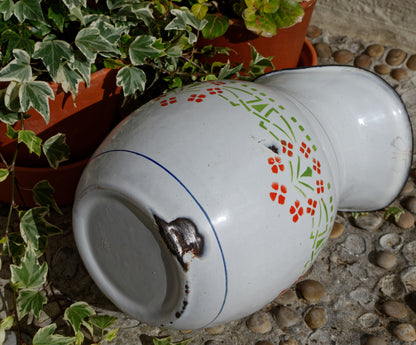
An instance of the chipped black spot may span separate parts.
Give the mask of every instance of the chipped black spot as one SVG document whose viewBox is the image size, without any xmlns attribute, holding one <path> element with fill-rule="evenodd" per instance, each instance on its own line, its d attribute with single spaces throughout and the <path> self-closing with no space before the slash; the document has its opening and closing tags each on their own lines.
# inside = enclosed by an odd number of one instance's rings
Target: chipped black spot
<svg viewBox="0 0 416 345">
<path fill-rule="evenodd" d="M 279 154 L 279 148 L 277 146 L 273 145 L 267 147 L 276 154 Z"/>
<path fill-rule="evenodd" d="M 160 233 L 170 252 L 174 255 L 185 271 L 188 271 L 188 264 L 184 262 L 183 257 L 186 253 L 192 253 L 193 255 L 198 257 L 202 255 L 204 243 L 203 238 L 199 233 L 197 228 L 193 222 L 186 218 L 178 218 L 169 223 L 166 222 L 158 216 L 154 215 L 154 218 L 158 226 Z"/>
</svg>

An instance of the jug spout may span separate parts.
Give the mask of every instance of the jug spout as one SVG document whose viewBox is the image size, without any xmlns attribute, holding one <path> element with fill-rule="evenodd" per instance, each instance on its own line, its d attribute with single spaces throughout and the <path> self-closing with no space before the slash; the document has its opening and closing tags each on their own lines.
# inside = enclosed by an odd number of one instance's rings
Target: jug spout
<svg viewBox="0 0 416 345">
<path fill-rule="evenodd" d="M 405 105 L 392 87 L 385 81 L 374 73 L 356 67 L 332 65 L 272 72 L 258 78 L 256 82 L 284 92 L 308 111 L 319 123 L 332 145 L 336 156 L 335 168 L 339 170 L 339 209 L 345 211 L 371 211 L 386 207 L 397 197 L 406 182 L 412 159 L 413 138 L 410 120 Z"/>
</svg>

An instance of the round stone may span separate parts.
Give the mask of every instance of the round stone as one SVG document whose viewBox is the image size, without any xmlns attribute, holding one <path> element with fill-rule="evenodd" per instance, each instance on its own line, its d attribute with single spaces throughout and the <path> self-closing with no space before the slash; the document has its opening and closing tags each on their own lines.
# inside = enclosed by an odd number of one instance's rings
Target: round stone
<svg viewBox="0 0 416 345">
<path fill-rule="evenodd" d="M 393 333 L 399 340 L 406 341 L 415 341 L 416 339 L 416 333 L 415 328 L 410 324 L 404 323 L 396 325 L 393 329 Z"/>
<path fill-rule="evenodd" d="M 253 332 L 263 334 L 268 332 L 272 330 L 272 325 L 269 317 L 267 313 L 263 312 L 260 311 L 250 316 L 246 323 L 247 327 Z"/>
<path fill-rule="evenodd" d="M 378 317 L 378 316 L 373 313 L 366 313 L 362 315 L 361 315 L 358 320 L 362 328 L 366 329 L 369 328 L 377 327 L 379 325 L 380 321 Z"/>
<path fill-rule="evenodd" d="M 343 49 L 336 51 L 333 55 L 334 60 L 338 63 L 341 64 L 346 64 L 350 62 L 354 58 L 354 54 L 350 51 L 346 49 Z"/>
<path fill-rule="evenodd" d="M 401 274 L 401 280 L 404 285 L 405 286 L 407 291 L 410 292 L 416 291 L 416 266 L 415 266 L 405 269 Z"/>
<path fill-rule="evenodd" d="M 393 69 L 390 74 L 392 78 L 399 81 L 402 80 L 406 79 L 408 76 L 407 71 L 403 68 L 396 68 L 398 69 Z"/>
<path fill-rule="evenodd" d="M 394 301 L 388 301 L 382 304 L 382 311 L 387 315 L 394 318 L 401 319 L 405 318 L 408 314 L 406 307 L 403 303 Z"/>
<path fill-rule="evenodd" d="M 290 327 L 294 325 L 299 321 L 299 317 L 297 313 L 290 308 L 285 306 L 279 306 L 274 308 L 273 308 L 272 312 L 278 323 L 281 328 L 285 328 Z"/>
<path fill-rule="evenodd" d="M 323 286 L 320 282 L 313 280 L 309 279 L 299 282 L 296 286 L 296 288 L 300 293 L 304 299 L 311 303 L 316 303 L 320 300 L 321 300 L 325 293 L 325 290 Z"/>
<path fill-rule="evenodd" d="M 258 341 L 254 344 L 257 345 L 275 345 L 271 342 L 266 340 L 260 340 L 262 341 Z"/>
<path fill-rule="evenodd" d="M 403 188 L 401 192 L 401 193 L 406 194 L 408 194 L 414 191 L 414 187 L 413 183 L 409 182 L 407 182 Z M 415 213 L 416 211 L 416 204 L 415 206 Z"/>
<path fill-rule="evenodd" d="M 326 43 L 318 43 L 314 45 L 317 55 L 320 58 L 327 58 L 331 57 L 332 53 L 330 46 Z"/>
<path fill-rule="evenodd" d="M 360 215 L 356 218 L 353 220 L 354 225 L 360 228 L 365 230 L 374 231 L 380 228 L 383 223 L 383 218 L 380 217 L 373 213 L 369 213 L 371 214 L 364 214 Z"/>
<path fill-rule="evenodd" d="M 307 30 L 307 37 L 311 38 L 315 38 L 319 37 L 322 33 L 322 31 L 318 26 L 314 25 L 310 25 Z"/>
<path fill-rule="evenodd" d="M 384 48 L 382 45 L 378 44 L 373 44 L 369 46 L 368 46 L 365 52 L 368 56 L 373 57 L 380 57 L 384 52 Z"/>
<path fill-rule="evenodd" d="M 404 246 L 402 251 L 405 258 L 410 264 L 415 265 L 416 263 L 416 241 L 413 241 L 408 243 Z"/>
<path fill-rule="evenodd" d="M 397 275 L 391 274 L 393 275 L 387 275 L 380 279 L 379 284 L 381 292 L 388 297 L 395 299 L 402 298 L 405 292 L 405 290 L 402 282 L 399 276 Z"/>
<path fill-rule="evenodd" d="M 221 325 L 209 328 L 207 328 L 204 330 L 207 334 L 212 335 L 218 335 L 223 333 L 225 329 L 225 325 L 223 324 Z"/>
<path fill-rule="evenodd" d="M 409 212 L 405 211 L 405 212 L 401 214 L 399 219 L 396 223 L 397 226 L 404 229 L 408 229 L 414 226 L 415 220 L 414 216 Z"/>
<path fill-rule="evenodd" d="M 397 260 L 396 256 L 392 253 L 385 251 L 381 251 L 376 254 L 376 256 L 375 260 L 377 265 L 382 268 L 389 270 L 396 266 L 397 262 Z"/>
<path fill-rule="evenodd" d="M 358 56 L 357 56 L 354 61 L 354 65 L 357 67 L 366 68 L 370 66 L 371 62 L 371 57 L 366 54 L 362 54 Z"/>
<path fill-rule="evenodd" d="M 298 341 L 295 338 L 291 337 L 286 340 L 282 340 L 279 344 L 280 345 L 298 345 Z"/>
<path fill-rule="evenodd" d="M 416 213 L 416 197 L 412 197 L 414 196 L 410 197 L 409 197 L 404 200 L 403 205 L 407 210 L 413 213 Z"/>
<path fill-rule="evenodd" d="M 354 255 L 363 254 L 366 250 L 366 246 L 365 239 L 361 236 L 357 234 L 350 234 L 352 235 L 348 235 L 343 244 L 345 248 L 349 253 Z"/>
<path fill-rule="evenodd" d="M 283 305 L 289 305 L 295 303 L 297 299 L 296 293 L 291 289 L 288 289 L 281 295 L 276 298 L 275 298 L 274 302 Z"/>
<path fill-rule="evenodd" d="M 411 55 L 408 60 L 406 66 L 407 64 L 407 67 L 411 70 L 412 70 L 416 71 L 416 53 L 415 55 Z"/>
<path fill-rule="evenodd" d="M 343 234 L 344 230 L 344 226 L 343 224 L 338 222 L 334 222 L 334 224 L 331 232 L 329 237 L 330 239 L 334 239 L 338 238 Z"/>
<path fill-rule="evenodd" d="M 372 335 L 366 339 L 365 345 L 387 345 L 386 341 L 382 338 L 378 336 Z"/>
<path fill-rule="evenodd" d="M 385 250 L 397 251 L 402 247 L 403 243 L 403 238 L 399 235 L 395 233 L 389 233 L 384 235 L 380 238 L 379 242 L 382 248 L 387 249 Z"/>
<path fill-rule="evenodd" d="M 320 328 L 325 324 L 326 320 L 326 313 L 324 309 L 316 307 L 314 307 L 309 310 L 305 316 L 305 321 L 308 326 L 313 330 L 319 329 Z"/>
<path fill-rule="evenodd" d="M 391 72 L 391 68 L 385 64 L 381 64 L 374 66 L 374 68 L 375 72 L 381 75 L 386 75 L 390 73 Z"/>
<path fill-rule="evenodd" d="M 392 66 L 397 66 L 401 64 L 405 59 L 406 57 L 406 52 L 405 52 L 401 49 L 391 49 L 388 53 L 386 57 L 386 63 Z"/>
</svg>

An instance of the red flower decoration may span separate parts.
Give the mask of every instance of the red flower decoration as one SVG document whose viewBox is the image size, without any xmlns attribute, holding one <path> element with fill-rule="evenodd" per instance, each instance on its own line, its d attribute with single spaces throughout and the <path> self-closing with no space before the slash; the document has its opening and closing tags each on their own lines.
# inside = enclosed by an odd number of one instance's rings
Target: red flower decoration
<svg viewBox="0 0 416 345">
<path fill-rule="evenodd" d="M 192 101 L 194 101 L 198 103 L 202 102 L 206 97 L 206 95 L 202 94 L 198 95 L 196 94 L 192 94 L 187 100 L 191 102 Z"/>
<path fill-rule="evenodd" d="M 285 194 L 287 193 L 287 189 L 286 186 L 282 185 L 278 186 L 280 185 L 276 182 L 272 184 L 272 188 L 277 192 L 271 192 L 270 195 L 271 200 L 274 201 L 277 199 L 278 203 L 282 205 L 285 203 Z M 281 194 L 277 194 L 279 193 L 279 188 Z"/>
<path fill-rule="evenodd" d="M 210 92 L 208 93 L 212 95 L 224 93 L 223 92 L 221 89 L 222 88 L 216 87 L 214 88 L 208 88 L 207 91 Z"/>
<path fill-rule="evenodd" d="M 287 153 L 288 156 L 291 157 L 293 156 L 293 145 L 290 141 L 288 144 L 285 140 L 281 140 L 280 142 L 282 145 L 282 149 L 283 153 Z"/>
<path fill-rule="evenodd" d="M 173 104 L 177 102 L 176 97 L 170 97 L 169 99 L 165 99 L 160 102 L 160 105 L 163 106 L 167 106 L 169 104 Z"/>
<path fill-rule="evenodd" d="M 307 202 L 308 205 L 306 211 L 309 215 L 310 213 L 312 217 L 313 216 L 315 215 L 315 210 L 317 206 L 317 201 L 310 198 L 309 198 Z"/>
<path fill-rule="evenodd" d="M 309 158 L 310 152 L 311 154 L 311 149 L 303 142 L 301 143 L 300 152 L 303 153 L 305 156 L 305 158 Z"/>
<path fill-rule="evenodd" d="M 284 171 L 284 165 L 281 161 L 281 158 L 277 156 L 273 157 L 271 157 L 268 159 L 268 163 L 273 166 L 271 168 L 271 169 L 273 173 L 277 174 L 280 171 Z"/>
<path fill-rule="evenodd" d="M 297 200 L 296 200 L 294 205 L 291 206 L 289 212 L 290 210 L 290 214 L 293 215 L 292 219 L 295 223 L 299 220 L 300 216 L 302 216 L 304 211 L 302 206 L 300 206 L 300 202 Z"/>
<path fill-rule="evenodd" d="M 313 170 L 317 172 L 319 174 L 321 174 L 321 165 L 319 161 L 314 158 L 313 159 Z"/>
<path fill-rule="evenodd" d="M 316 180 L 316 183 L 317 189 L 316 189 L 318 194 L 323 193 L 324 193 L 324 191 L 323 180 Z"/>
</svg>

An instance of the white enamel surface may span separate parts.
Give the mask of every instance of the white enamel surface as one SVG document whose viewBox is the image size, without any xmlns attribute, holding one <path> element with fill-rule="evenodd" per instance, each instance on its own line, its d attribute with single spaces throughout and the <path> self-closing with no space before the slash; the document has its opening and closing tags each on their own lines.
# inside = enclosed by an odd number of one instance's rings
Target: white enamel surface
<svg viewBox="0 0 416 345">
<path fill-rule="evenodd" d="M 74 207 L 74 234 L 82 257 L 93 278 L 104 292 L 119 308 L 144 322 L 182 329 L 191 329 L 211 326 L 248 315 L 265 305 L 300 277 L 310 266 L 323 246 L 332 227 L 338 204 L 340 184 L 338 154 L 332 145 L 329 135 L 320 123 L 319 115 L 313 115 L 295 96 L 258 84 L 232 81 L 195 84 L 150 102 L 135 112 L 114 130 L 101 146 L 87 167 L 80 182 Z M 153 214 L 169 222 L 181 217 L 192 220 L 205 243 L 201 257 L 185 256 L 189 268 L 186 272 L 168 249 L 161 236 Z"/>
<path fill-rule="evenodd" d="M 392 202 L 406 182 L 412 159 L 413 140 L 409 118 L 404 105 L 394 90 L 382 79 L 376 75 L 365 70 L 346 66 L 324 66 L 296 70 L 276 71 L 258 78 L 256 82 L 289 94 L 308 109 L 316 116 L 330 139 L 337 154 L 340 176 L 340 191 L 339 209 L 344 210 L 368 211 L 380 209 L 387 206 Z"/>
</svg>

